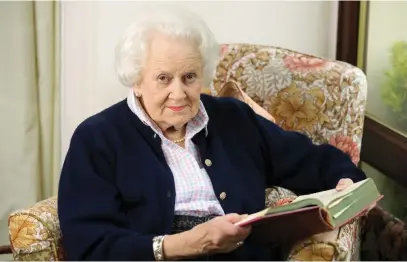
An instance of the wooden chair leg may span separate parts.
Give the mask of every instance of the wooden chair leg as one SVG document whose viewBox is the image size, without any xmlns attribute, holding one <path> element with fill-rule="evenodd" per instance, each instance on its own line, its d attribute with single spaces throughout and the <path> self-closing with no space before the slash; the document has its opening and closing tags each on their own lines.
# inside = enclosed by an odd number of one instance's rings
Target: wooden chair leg
<svg viewBox="0 0 407 262">
<path fill-rule="evenodd" d="M 11 254 L 12 252 L 11 246 L 9 245 L 3 245 L 1 246 L 0 247 L 0 254 Z"/>
</svg>

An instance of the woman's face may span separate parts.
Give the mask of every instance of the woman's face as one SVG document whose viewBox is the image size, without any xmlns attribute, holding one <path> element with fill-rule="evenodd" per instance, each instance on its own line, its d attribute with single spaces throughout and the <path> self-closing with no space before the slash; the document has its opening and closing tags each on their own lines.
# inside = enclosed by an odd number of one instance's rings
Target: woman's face
<svg viewBox="0 0 407 262">
<path fill-rule="evenodd" d="M 203 79 L 203 70 L 202 59 L 197 46 L 193 41 L 185 39 L 176 39 L 162 34 L 157 33 L 152 36 L 143 66 L 140 82 L 134 88 L 135 92 L 141 94 L 141 102 L 146 112 L 155 123 L 164 131 L 172 126 L 177 130 L 181 128 L 192 118 L 196 115 L 199 109 L 200 94 L 202 89 Z"/>
</svg>

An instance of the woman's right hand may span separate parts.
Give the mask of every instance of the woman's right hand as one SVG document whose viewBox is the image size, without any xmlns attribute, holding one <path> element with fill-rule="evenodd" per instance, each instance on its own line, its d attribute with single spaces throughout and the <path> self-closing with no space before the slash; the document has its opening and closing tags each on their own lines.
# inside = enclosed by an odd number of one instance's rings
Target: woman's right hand
<svg viewBox="0 0 407 262">
<path fill-rule="evenodd" d="M 191 230 L 175 235 L 167 236 L 163 244 L 165 259 L 172 259 L 193 257 L 210 254 L 221 253 L 228 253 L 238 248 L 240 243 L 247 238 L 251 231 L 251 226 L 241 227 L 234 225 L 237 222 L 245 218 L 245 215 L 229 214 L 228 215 L 217 217 L 205 223 L 196 226 Z M 181 246 L 182 250 L 177 250 L 176 246 Z M 180 244 L 175 244 L 176 241 Z"/>
<path fill-rule="evenodd" d="M 234 225 L 237 222 L 244 218 L 245 216 L 234 214 L 228 214 L 228 215 L 217 217 L 207 222 L 193 228 L 190 232 L 190 246 L 200 254 L 228 253 L 239 247 L 239 244 L 247 238 L 251 231 L 251 227 L 241 227 Z"/>
</svg>

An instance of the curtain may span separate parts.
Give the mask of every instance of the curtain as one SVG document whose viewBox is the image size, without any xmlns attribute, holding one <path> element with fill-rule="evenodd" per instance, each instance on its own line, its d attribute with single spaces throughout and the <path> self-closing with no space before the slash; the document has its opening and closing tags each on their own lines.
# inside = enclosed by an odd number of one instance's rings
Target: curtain
<svg viewBox="0 0 407 262">
<path fill-rule="evenodd" d="M 8 233 L 7 222 L 9 214 L 13 211 L 33 204 L 38 201 L 56 194 L 60 168 L 59 80 L 59 1 L 12 1 L 8 2 L 0 1 L 0 118 L 1 124 L 0 135 L 0 244 L 8 244 Z"/>
</svg>

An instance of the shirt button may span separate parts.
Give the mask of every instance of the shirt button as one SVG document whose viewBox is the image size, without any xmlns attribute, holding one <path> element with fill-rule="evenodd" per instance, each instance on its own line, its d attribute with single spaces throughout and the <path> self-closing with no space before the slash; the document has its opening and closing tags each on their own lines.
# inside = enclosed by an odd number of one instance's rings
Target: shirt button
<svg viewBox="0 0 407 262">
<path fill-rule="evenodd" d="M 206 159 L 205 161 L 205 165 L 209 167 L 212 165 L 212 161 L 210 159 Z"/>
<path fill-rule="evenodd" d="M 222 192 L 220 195 L 220 199 L 222 200 L 226 199 L 226 195 L 227 196 L 225 192 Z"/>
</svg>

